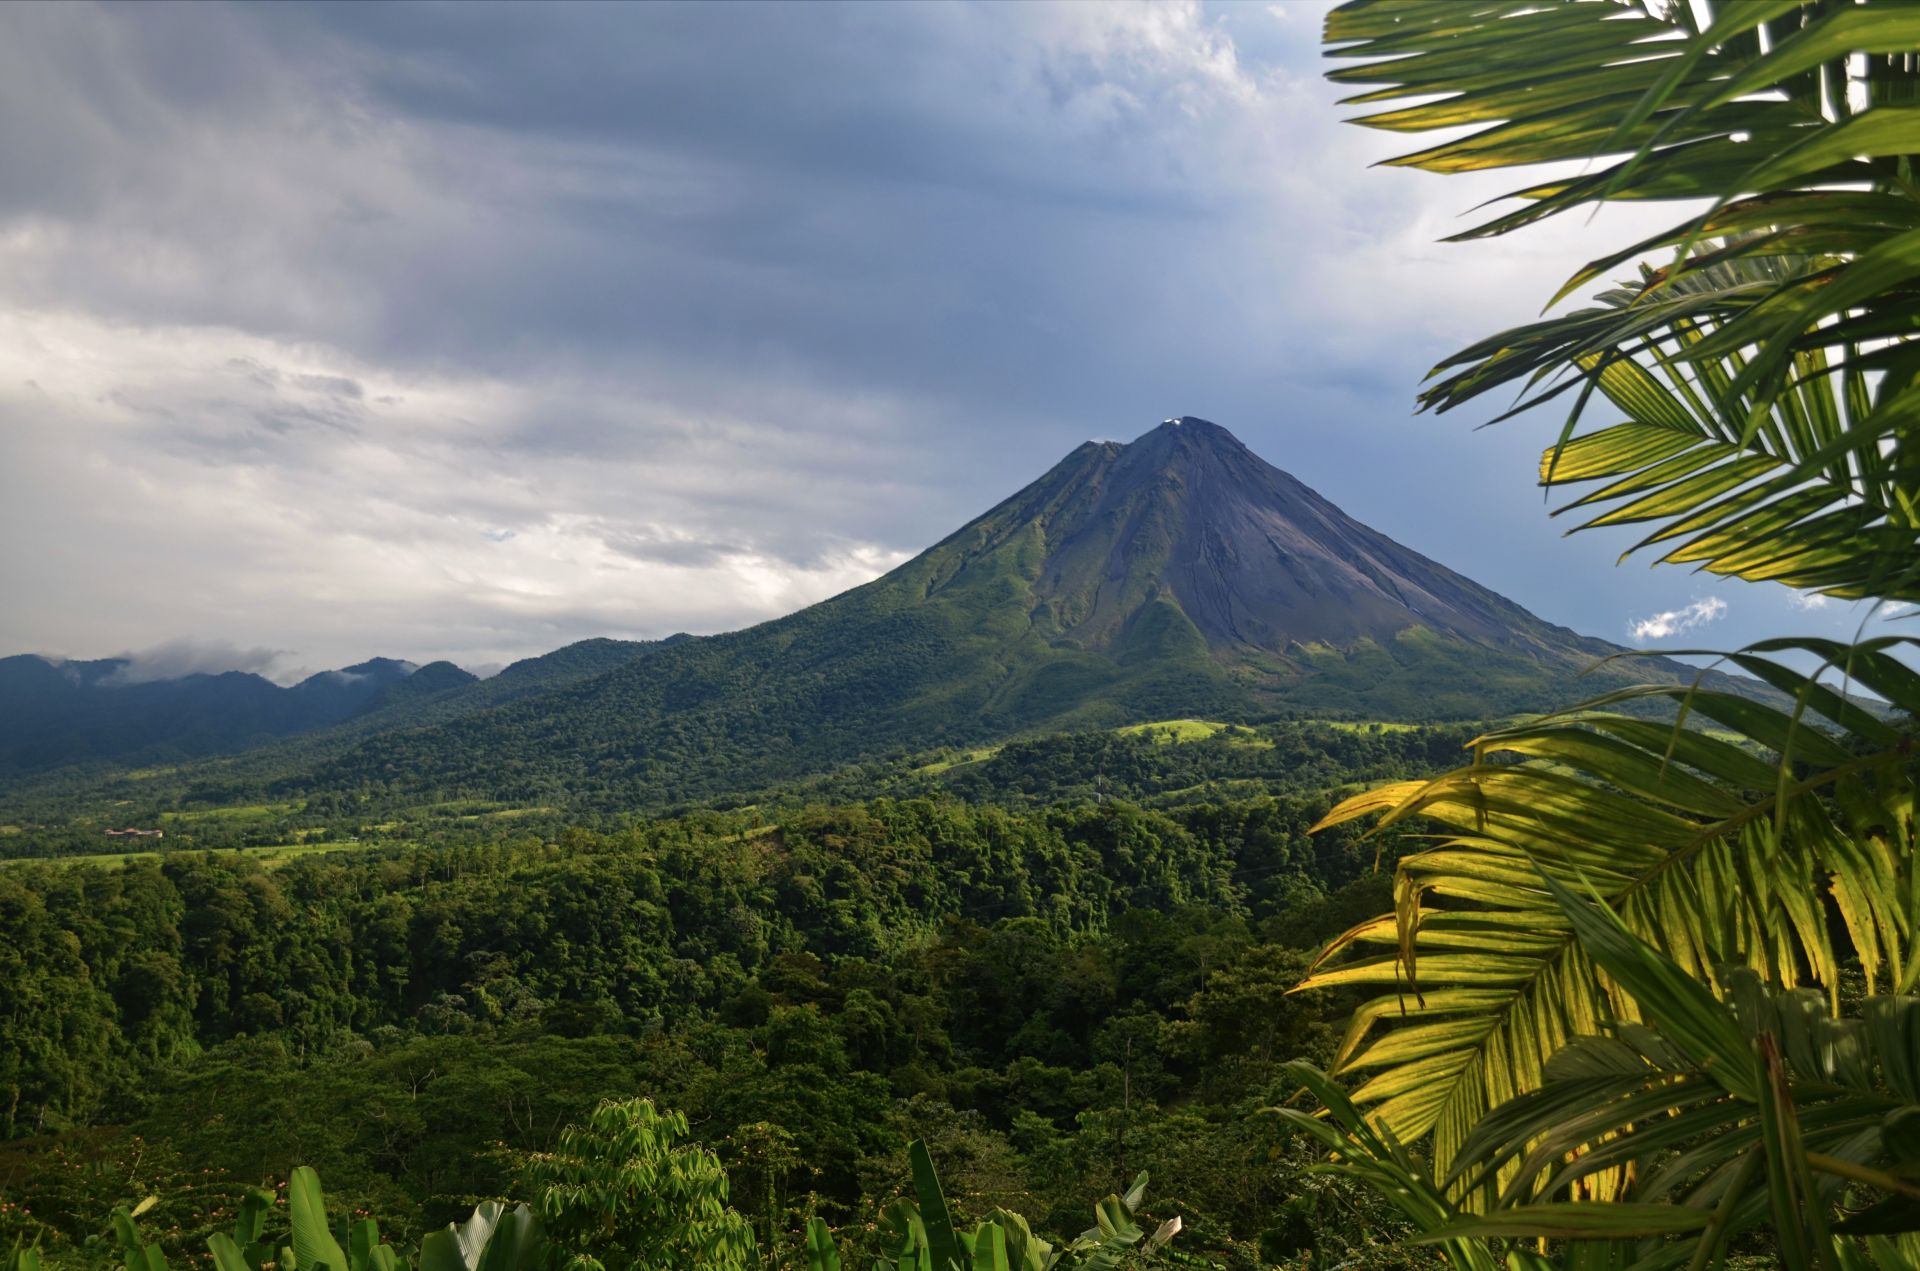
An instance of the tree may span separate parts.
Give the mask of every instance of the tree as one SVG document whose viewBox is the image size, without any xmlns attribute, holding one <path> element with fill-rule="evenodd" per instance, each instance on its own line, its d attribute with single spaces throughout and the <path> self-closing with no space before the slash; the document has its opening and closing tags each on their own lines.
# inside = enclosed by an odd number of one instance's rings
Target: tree
<svg viewBox="0 0 1920 1271">
<path fill-rule="evenodd" d="M 529 1156 L 524 1178 L 537 1197 L 535 1206 L 553 1240 L 574 1253 L 568 1265 L 575 1271 L 668 1271 L 689 1266 L 744 1271 L 754 1265 L 754 1237 L 748 1221 L 728 1205 L 728 1178 L 716 1154 L 696 1144 L 684 1143 L 689 1129 L 683 1113 L 657 1110 L 649 1099 L 601 1102 L 584 1124 L 563 1129 L 556 1151 Z"/>
<path fill-rule="evenodd" d="M 1912 1265 L 1919 1222 L 1908 1072 L 1920 1039 L 1870 1032 L 1906 1014 L 1920 970 L 1913 948 L 1915 739 L 1920 677 L 1903 659 L 1912 637 L 1766 641 L 1728 659 L 1781 694 L 1772 700 L 1696 688 L 1631 689 L 1562 715 L 1485 734 L 1466 769 L 1348 799 L 1322 822 L 1436 820 L 1445 839 L 1398 862 L 1394 911 L 1336 938 L 1307 983 L 1385 989 L 1357 1012 L 1336 1058 L 1339 1071 L 1367 1074 L 1352 1096 L 1316 1079 L 1340 1153 L 1442 1237 L 1458 1265 L 1497 1265 L 1487 1237 L 1617 1237 L 1608 1265 L 1704 1265 L 1739 1232 L 1765 1226 L 1786 1266 Z M 1518 206 L 1456 237 L 1499 235 L 1580 206 L 1618 199 L 1707 202 L 1674 225 L 1577 269 L 1556 301 L 1618 270 L 1632 275 L 1584 306 L 1474 343 L 1435 368 L 1421 403 L 1442 413 L 1501 387 L 1521 391 L 1505 419 L 1557 398 L 1571 409 L 1540 465 L 1543 486 L 1576 488 L 1580 528 L 1638 524 L 1661 561 L 1879 603 L 1920 601 L 1920 64 L 1920 10 L 1911 4 L 1572 0 L 1352 0 L 1328 17 L 1330 52 L 1364 61 L 1331 73 L 1373 111 L 1356 122 L 1393 131 L 1473 130 L 1393 161 L 1437 173 L 1580 160 L 1586 169 L 1517 190 Z M 1794 1030 L 1851 1048 L 1864 1068 L 1838 1074 L 1814 1052 L 1792 1060 Z M 1869 1244 L 1833 1236 L 1831 1210 L 1881 1202 Z M 1862 1019 L 1843 1019 L 1842 976 L 1856 965 L 1870 995 Z M 1685 1117 L 1686 1073 L 1711 1072 L 1710 1116 Z M 1607 708 L 1663 696 L 1676 704 L 1669 724 Z M 1878 1110 L 1864 1125 L 1825 1106 L 1839 1087 Z M 1827 1023 L 1810 1034 L 1799 986 L 1815 988 Z M 1409 1148 L 1430 1138 L 1431 1171 Z"/>
</svg>

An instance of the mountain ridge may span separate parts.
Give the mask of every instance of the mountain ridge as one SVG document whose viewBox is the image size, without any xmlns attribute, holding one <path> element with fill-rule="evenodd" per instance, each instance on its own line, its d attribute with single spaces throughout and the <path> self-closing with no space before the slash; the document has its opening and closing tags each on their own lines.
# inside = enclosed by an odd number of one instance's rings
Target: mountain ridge
<svg viewBox="0 0 1920 1271">
<path fill-rule="evenodd" d="M 128 657 L 76 661 L 25 653 L 0 659 L 0 771 L 43 768 L 65 763 L 145 757 L 197 757 L 242 749 L 281 737 L 323 729 L 377 709 L 422 669 L 441 690 L 474 679 L 448 662 L 423 669 L 399 659 L 374 658 L 349 667 L 316 673 L 292 685 L 280 685 L 255 673 L 233 670 L 147 678 L 129 674 L 139 665 Z"/>
<path fill-rule="evenodd" d="M 1287 715 L 1395 719 L 1484 719 L 1560 706 L 1632 680 L 1691 677 L 1693 670 L 1653 659 L 1584 673 L 1619 647 L 1543 621 L 1517 604 L 1364 525 L 1209 421 L 1185 415 L 1126 443 L 1093 441 L 888 574 L 796 612 L 735 632 L 654 642 L 584 641 L 517 664 L 481 683 L 442 663 L 411 692 L 404 678 L 330 728 L 274 745 L 255 762 L 225 761 L 216 781 L 272 782 L 281 792 L 362 787 L 552 800 L 592 787 L 608 803 L 660 804 L 802 775 L 882 753 L 1185 716 L 1241 721 Z"/>
</svg>

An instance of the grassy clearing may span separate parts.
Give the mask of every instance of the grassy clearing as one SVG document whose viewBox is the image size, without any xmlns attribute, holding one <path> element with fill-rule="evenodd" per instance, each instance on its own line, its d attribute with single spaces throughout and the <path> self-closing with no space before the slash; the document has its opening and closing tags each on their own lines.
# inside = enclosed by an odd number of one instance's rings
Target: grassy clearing
<svg viewBox="0 0 1920 1271">
<path fill-rule="evenodd" d="M 526 815 L 541 809 L 522 809 L 506 802 L 476 798 L 460 798 L 405 806 L 395 812 L 396 824 L 404 824 L 410 821 L 427 820 L 473 820 L 485 816 L 508 814 Z"/>
<path fill-rule="evenodd" d="M 390 832 L 424 820 L 478 821 L 484 819 L 509 819 L 556 813 L 561 810 L 550 805 L 520 806 L 474 799 L 462 799 L 406 806 L 393 814 L 393 819 L 371 824 L 366 828 L 379 833 Z"/>
<path fill-rule="evenodd" d="M 213 854 L 246 856 L 259 861 L 270 871 L 302 857 L 352 850 L 362 850 L 375 846 L 389 847 L 403 845 L 390 843 L 374 844 L 346 841 L 319 843 L 289 843 L 250 848 L 219 849 Z M 0 865 L 19 865 L 34 861 L 64 868 L 78 866 L 114 868 L 133 861 L 157 860 L 168 853 L 150 850 L 119 853 L 81 854 L 41 858 L 23 858 L 1 862 Z"/>
<path fill-rule="evenodd" d="M 549 806 L 512 807 L 504 805 L 482 810 L 455 814 L 451 818 L 463 821 L 473 821 L 521 818 L 554 812 L 557 810 Z M 447 813 L 434 813 L 435 816 L 446 817 Z"/>
<path fill-rule="evenodd" d="M 1422 725 L 1402 722 L 1382 721 L 1353 721 L 1315 720 L 1311 722 L 1340 731 L 1355 733 L 1384 732 L 1393 733 L 1416 732 Z"/>
<path fill-rule="evenodd" d="M 1145 735 L 1161 744 L 1176 744 L 1206 739 L 1227 728 L 1227 724 L 1197 719 L 1179 719 L 1145 723 L 1127 726 L 1115 730 L 1118 735 L 1126 736 Z"/>
<path fill-rule="evenodd" d="M 1270 784 L 1259 778 L 1225 778 L 1153 794 L 1152 799 L 1155 805 L 1169 804 L 1192 798 L 1222 799 L 1231 798 L 1241 799 L 1265 795 L 1270 792 Z"/>
<path fill-rule="evenodd" d="M 321 843 L 296 843 L 252 849 L 236 849 L 241 853 L 262 861 L 267 869 L 273 869 L 300 858 L 354 850 L 364 850 L 374 846 L 386 847 L 411 846 L 407 844 L 384 843 L 375 845 L 362 842 L 325 842 Z"/>
<path fill-rule="evenodd" d="M 1125 726 L 1114 731 L 1120 736 L 1145 736 L 1157 744 L 1182 744 L 1205 740 L 1225 733 L 1232 744 L 1270 750 L 1272 743 L 1244 726 L 1199 719 L 1177 719 Z"/>
<path fill-rule="evenodd" d="M 984 761 L 996 755 L 1002 747 L 996 745 L 977 748 L 961 752 L 952 757 L 936 761 L 913 770 L 916 774 L 933 775 L 945 772 L 954 768 Z"/>
</svg>

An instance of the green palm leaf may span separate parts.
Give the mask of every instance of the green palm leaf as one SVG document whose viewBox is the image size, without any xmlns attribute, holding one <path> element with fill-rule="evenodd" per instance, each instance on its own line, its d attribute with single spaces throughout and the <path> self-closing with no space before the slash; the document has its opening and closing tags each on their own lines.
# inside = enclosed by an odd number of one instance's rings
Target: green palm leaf
<svg viewBox="0 0 1920 1271">
<path fill-rule="evenodd" d="M 1373 817 L 1385 824 L 1418 816 L 1450 832 L 1396 866 L 1396 913 L 1358 926 L 1331 944 L 1301 988 L 1356 985 L 1384 991 L 1356 1012 L 1338 1052 L 1337 1069 L 1364 1077 L 1352 1098 L 1403 1141 L 1433 1134 L 1435 1160 L 1450 1163 L 1490 1108 L 1538 1084 L 1556 1052 L 1616 1019 L 1639 1020 L 1645 1006 L 1595 963 L 1596 949 L 1568 921 L 1552 885 L 1590 888 L 1620 913 L 1628 931 L 1657 943 L 1707 993 L 1720 985 L 1723 965 L 1747 966 L 1774 982 L 1815 984 L 1836 993 L 1842 952 L 1854 955 L 1881 989 L 1905 990 L 1920 972 L 1912 951 L 1912 734 L 1759 652 L 1737 655 L 1737 664 L 1805 700 L 1808 715 L 1721 693 L 1657 687 L 1621 695 L 1670 697 L 1730 735 L 1726 738 L 1637 717 L 1581 713 L 1492 732 L 1477 743 L 1475 764 L 1428 782 L 1400 783 L 1347 800 L 1323 824 Z M 1904 640 L 1882 640 L 1852 651 L 1821 641 L 1778 642 L 1767 650 L 1850 660 L 1855 685 L 1911 707 L 1920 705 L 1915 673 L 1891 655 Z M 1844 930 L 1845 948 L 1835 949 L 1828 907 Z M 1842 718 L 1812 723 L 1824 710 Z"/>
<path fill-rule="evenodd" d="M 1769 991 L 1751 971 L 1732 972 L 1725 1005 L 1673 960 L 1633 934 L 1624 919 L 1543 873 L 1539 881 L 1598 964 L 1641 1006 L 1646 1023 L 1612 1022 L 1616 1037 L 1581 1038 L 1556 1052 L 1533 1087 L 1488 1111 L 1462 1146 L 1441 1190 L 1378 1117 L 1369 1119 L 1322 1073 L 1300 1064 L 1288 1071 L 1326 1109 L 1321 1119 L 1290 1109 L 1276 1110 L 1325 1143 L 1337 1159 L 1326 1168 L 1366 1180 L 1396 1199 L 1421 1232 L 1415 1242 L 1441 1245 L 1457 1266 L 1488 1266 L 1503 1241 L 1511 1258 L 1522 1240 L 1568 1241 L 1566 1265 L 1653 1269 L 1709 1266 L 1734 1237 L 1766 1227 L 1784 1265 L 1816 1266 L 1835 1248 L 1828 1213 L 1850 1187 L 1861 1214 L 1840 1227 L 1873 1235 L 1866 1249 L 1838 1247 L 1841 1267 L 1905 1267 L 1920 1257 L 1920 1084 L 1920 998 L 1889 995 L 1869 1003 L 1869 1021 L 1832 1018 L 1822 995 L 1804 990 Z M 1495 1192 L 1478 1214 L 1455 1200 Z"/>
<path fill-rule="evenodd" d="M 1360 1083 L 1350 1097 L 1310 1071 L 1301 1077 L 1328 1112 L 1315 1133 L 1464 1266 L 1546 1266 L 1514 1240 L 1564 1239 L 1569 1265 L 1706 1268 L 1736 1233 L 1767 1225 L 1784 1266 L 1910 1266 L 1920 1248 L 1900 1224 L 1920 1213 L 1919 1030 L 1915 857 L 1916 641 L 1884 638 L 1850 646 L 1820 640 L 1766 641 L 1727 659 L 1792 699 L 1786 707 L 1713 692 L 1654 687 L 1611 694 L 1581 710 L 1488 733 L 1462 770 L 1348 799 L 1322 822 L 1425 820 L 1443 833 L 1396 866 L 1395 910 L 1332 941 L 1303 987 L 1354 985 L 1379 990 L 1352 1018 L 1335 1063 Z M 1581 160 L 1577 173 L 1538 179 L 1458 238 L 1489 237 L 1604 200 L 1697 201 L 1678 221 L 1576 269 L 1552 303 L 1624 273 L 1581 305 L 1472 344 L 1435 367 L 1420 401 L 1440 413 L 1504 388 L 1519 395 L 1502 420 L 1557 400 L 1569 408 L 1539 471 L 1579 530 L 1634 527 L 1628 554 L 1855 599 L 1920 600 L 1920 4 L 1890 0 L 1352 0 L 1330 14 L 1325 37 L 1363 125 L 1400 133 L 1457 130 L 1391 162 L 1441 173 Z M 1856 964 L 1874 993 L 1863 1019 L 1840 1019 L 1842 970 Z M 1844 1188 L 1881 1196 L 1872 1208 L 1834 1229 L 1828 1215 Z M 1430 1135 L 1437 1176 L 1425 1175 L 1403 1145 Z M 1669 698 L 1668 722 L 1608 711 Z"/>
<path fill-rule="evenodd" d="M 1920 1196 L 1909 1175 L 1920 1154 L 1901 1129 L 1920 1109 L 1901 1087 L 1919 1051 L 1895 1019 L 1920 1027 L 1920 1000 L 1909 996 L 1876 998 L 1873 1010 L 1885 1023 L 1871 1032 L 1861 1020 L 1833 1019 L 1820 995 L 1802 990 L 1771 992 L 1750 972 L 1732 976 L 1730 1007 L 1706 995 L 1701 985 L 1606 911 L 1548 879 L 1543 880 L 1601 963 L 1646 1009 L 1652 1027 L 1619 1026 L 1620 1040 L 1586 1039 L 1557 1054 L 1539 1087 L 1507 1102 L 1485 1118 L 1457 1156 L 1452 1174 L 1471 1188 L 1502 1174 L 1509 1180 L 1485 1219 L 1454 1219 L 1429 1236 L 1582 1234 L 1583 1238 L 1634 1241 L 1628 1263 L 1638 1268 L 1699 1262 L 1698 1239 L 1664 1244 L 1665 1236 L 1711 1226 L 1710 1247 L 1766 1222 L 1787 1264 L 1817 1265 L 1832 1242 L 1826 1214 L 1849 1184 L 1886 1193 L 1881 1232 L 1913 1231 L 1920 1220 L 1903 1202 Z M 1616 1205 L 1565 1205 L 1552 1201 L 1593 1177 L 1643 1166 L 1624 1192 L 1625 1207 L 1638 1214 L 1667 1209 L 1673 1226 L 1629 1230 Z M 1906 1236 L 1909 1258 L 1920 1244 Z"/>
<path fill-rule="evenodd" d="M 1325 34 L 1333 56 L 1360 60 L 1329 78 L 1367 87 L 1351 104 L 1420 99 L 1354 121 L 1397 132 L 1468 126 L 1476 131 L 1391 162 L 1441 172 L 1617 157 L 1598 170 L 1516 191 L 1520 206 L 1456 237 L 1500 234 L 1582 205 L 1614 199 L 1704 199 L 1709 209 L 1577 270 L 1555 301 L 1637 260 L 1636 276 L 1583 308 L 1483 340 L 1440 363 L 1421 402 L 1443 412 L 1510 383 L 1524 392 L 1513 414 L 1576 388 L 1573 411 L 1542 466 L 1543 485 L 1608 481 L 1570 506 L 1608 505 L 1579 528 L 1642 522 L 1655 527 L 1630 550 L 1658 545 L 1667 561 L 1854 598 L 1920 599 L 1920 354 L 1910 351 L 1920 290 L 1920 104 L 1920 6 L 1754 0 L 1718 5 L 1704 30 L 1692 4 L 1568 0 L 1555 4 L 1355 0 L 1330 14 Z M 1624 414 L 1588 425 L 1587 409 L 1604 402 Z"/>
</svg>

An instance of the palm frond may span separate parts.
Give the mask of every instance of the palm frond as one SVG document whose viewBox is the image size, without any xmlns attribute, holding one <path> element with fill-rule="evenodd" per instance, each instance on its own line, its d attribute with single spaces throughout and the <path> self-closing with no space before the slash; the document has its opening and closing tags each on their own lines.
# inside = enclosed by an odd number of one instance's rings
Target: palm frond
<svg viewBox="0 0 1920 1271">
<path fill-rule="evenodd" d="M 1421 403 L 1442 413 L 1509 384 L 1523 394 L 1509 416 L 1577 388 L 1562 435 L 1542 463 L 1543 485 L 1609 481 L 1571 506 L 1615 505 L 1578 527 L 1652 523 L 1635 548 L 1659 547 L 1662 560 L 1854 598 L 1920 599 L 1920 351 L 1920 180 L 1920 6 L 1755 0 L 1716 5 L 1702 28 L 1694 4 L 1569 0 L 1556 4 L 1355 0 L 1328 17 L 1330 56 L 1361 60 L 1329 76 L 1368 89 L 1348 101 L 1366 106 L 1417 99 L 1354 121 L 1399 132 L 1468 127 L 1475 131 L 1391 161 L 1439 173 L 1583 159 L 1599 169 L 1531 185 L 1512 196 L 1522 205 L 1456 237 L 1498 235 L 1580 206 L 1611 200 L 1707 200 L 1709 209 L 1590 262 L 1571 276 L 1554 301 L 1629 266 L 1634 275 L 1587 306 L 1479 341 L 1438 365 Z M 1586 410 L 1603 402 L 1624 414 L 1588 426 Z"/>
<path fill-rule="evenodd" d="M 1598 964 L 1542 878 L 1595 891 L 1639 937 L 1655 939 L 1679 967 L 1712 990 L 1726 965 L 1748 967 L 1775 983 L 1818 986 L 1832 1001 L 1844 957 L 1855 957 L 1879 989 L 1906 992 L 1920 976 L 1914 940 L 1912 723 L 1890 721 L 1768 655 L 1789 652 L 1845 663 L 1855 686 L 1911 709 L 1920 706 L 1920 677 L 1893 656 L 1912 640 L 1889 637 L 1853 648 L 1818 641 L 1780 641 L 1732 661 L 1798 698 L 1801 713 L 1733 695 L 1666 686 L 1626 691 L 1609 699 L 1666 696 L 1715 728 L 1709 732 L 1626 715 L 1582 712 L 1495 731 L 1476 741 L 1474 764 L 1430 781 L 1401 783 L 1348 799 L 1322 825 L 1372 817 L 1384 825 L 1416 816 L 1445 826 L 1447 837 L 1397 863 L 1396 912 L 1360 925 L 1328 945 L 1302 988 L 1357 984 L 1383 990 L 1356 1013 L 1338 1050 L 1336 1070 L 1365 1075 L 1352 1099 L 1403 1141 L 1433 1134 L 1435 1162 L 1450 1163 L 1490 1108 L 1539 1085 L 1555 1054 L 1614 1020 L 1638 1021 L 1644 1006 Z"/>
<path fill-rule="evenodd" d="M 1606 909 L 1543 877 L 1586 946 L 1644 1008 L 1648 1025 L 1617 1024 L 1617 1039 L 1586 1038 L 1555 1055 L 1540 1086 L 1497 1107 L 1483 1120 L 1454 1163 L 1453 1178 L 1472 1186 L 1502 1174 L 1508 1180 L 1485 1218 L 1459 1217 L 1428 1231 L 1427 1240 L 1493 1235 L 1606 1239 L 1633 1268 L 1687 1265 L 1751 1229 L 1770 1227 L 1784 1265 L 1820 1265 L 1833 1244 L 1828 1215 L 1851 1188 L 1876 1199 L 1877 1218 L 1853 1229 L 1900 1236 L 1908 1258 L 1920 1253 L 1919 1145 L 1902 1128 L 1920 1113 L 1913 1096 L 1920 1051 L 1908 1029 L 1920 1030 L 1920 998 L 1885 996 L 1868 1004 L 1879 1025 L 1831 1016 L 1821 995 L 1803 990 L 1770 991 L 1751 971 L 1732 972 L 1726 1005 Z M 1621 1204 L 1566 1203 L 1559 1199 L 1613 1174 Z"/>
<path fill-rule="evenodd" d="M 1847 645 L 1817 640 L 1766 641 L 1727 659 L 1793 699 L 1789 708 L 1715 692 L 1656 687 L 1618 692 L 1576 711 L 1488 733 L 1460 771 L 1349 798 L 1323 821 L 1427 819 L 1446 833 L 1396 866 L 1395 910 L 1332 941 L 1303 987 L 1356 984 L 1380 991 L 1354 1015 L 1335 1062 L 1360 1082 L 1350 1096 L 1318 1077 L 1322 1140 L 1403 1206 L 1458 1265 L 1546 1266 L 1519 1241 L 1563 1241 L 1567 1266 L 1705 1268 L 1735 1234 L 1766 1224 L 1785 1267 L 1913 1266 L 1920 1215 L 1920 888 L 1913 869 L 1920 682 L 1910 639 Z M 1569 408 L 1539 474 L 1583 531 L 1628 526 L 1661 561 L 1853 599 L 1920 600 L 1920 4 L 1881 0 L 1351 0 L 1330 14 L 1325 37 L 1363 125 L 1402 133 L 1457 131 L 1390 162 L 1443 173 L 1578 161 L 1583 170 L 1539 177 L 1458 238 L 1490 237 L 1607 200 L 1695 201 L 1671 226 L 1600 255 L 1575 271 L 1549 305 L 1624 273 L 1580 306 L 1472 344 L 1434 368 L 1420 402 L 1440 413 L 1504 388 L 1517 396 L 1500 421 L 1557 400 Z M 1842 1019 L 1842 974 L 1857 966 L 1875 998 L 1859 1019 Z M 1610 712 L 1658 696 L 1673 700 L 1670 723 Z M 1841 1196 L 1879 1199 L 1837 1228 L 1829 1220 Z M 1410 1145 L 1429 1139 L 1436 1172 L 1419 1178 Z"/>
<path fill-rule="evenodd" d="M 1330 1078 L 1303 1064 L 1288 1071 L 1326 1110 L 1316 1119 L 1296 1110 L 1280 1110 L 1334 1153 L 1328 1169 L 1365 1179 L 1397 1198 L 1420 1232 L 1415 1242 L 1440 1245 L 1457 1267 L 1497 1264 L 1501 1245 L 1524 1266 L 1542 1265 L 1518 1242 L 1563 1241 L 1564 1265 L 1647 1270 L 1708 1266 L 1736 1237 L 1765 1228 L 1785 1266 L 1820 1266 L 1836 1254 L 1845 1267 L 1906 1268 L 1920 1256 L 1920 998 L 1904 995 L 1871 999 L 1865 1019 L 1834 1019 L 1820 993 L 1770 989 L 1749 970 L 1729 973 L 1725 1004 L 1678 964 L 1633 934 L 1625 919 L 1543 872 L 1538 880 L 1598 963 L 1643 1008 L 1645 1022 L 1609 1021 L 1610 1036 L 1583 1037 L 1549 1059 L 1538 1084 L 1489 1110 L 1463 1144 L 1441 1186 L 1425 1174 L 1390 1129 L 1368 1118 Z M 1827 1215 L 1848 1200 L 1857 1214 L 1836 1226 Z M 1480 1213 L 1456 1201 L 1492 1191 Z M 1865 1245 L 1835 1244 L 1834 1235 L 1869 1237 Z"/>
</svg>

